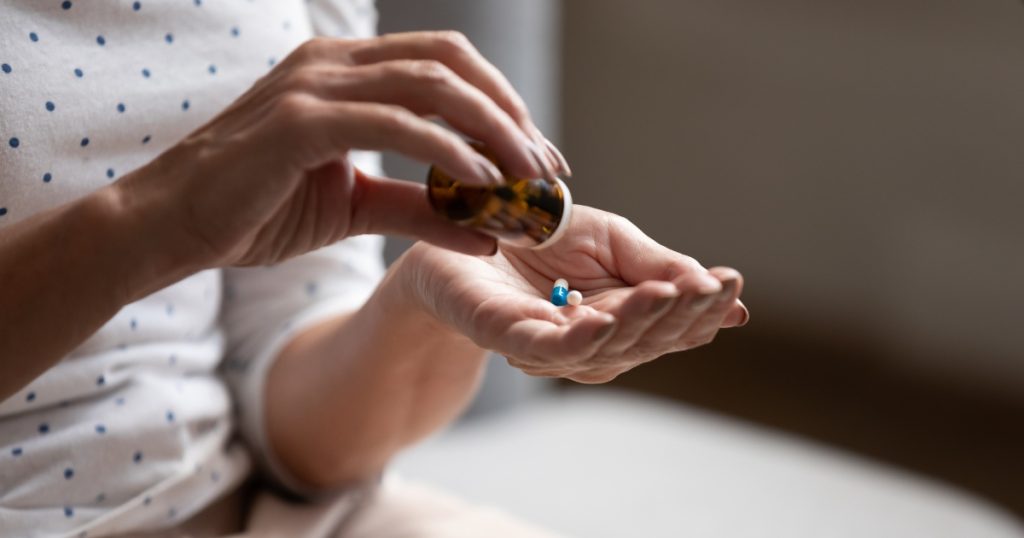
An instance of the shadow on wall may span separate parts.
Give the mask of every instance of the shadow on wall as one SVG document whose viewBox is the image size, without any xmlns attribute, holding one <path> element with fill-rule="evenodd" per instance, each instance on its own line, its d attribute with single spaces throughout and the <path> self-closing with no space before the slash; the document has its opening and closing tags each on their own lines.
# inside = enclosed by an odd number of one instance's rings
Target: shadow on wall
<svg viewBox="0 0 1024 538">
<path fill-rule="evenodd" d="M 706 263 L 736 266 L 744 272 L 754 322 L 794 335 L 830 335 L 883 349 L 897 361 L 888 366 L 927 376 L 943 376 L 1017 398 L 1024 393 L 1024 341 L 1018 328 L 1024 296 L 1024 213 L 1019 207 L 1024 197 L 1024 6 L 1015 1 L 901 0 L 706 0 L 617 2 L 605 0 L 570 0 L 565 3 L 564 146 L 575 170 L 574 199 L 628 216 L 655 238 Z"/>
<path fill-rule="evenodd" d="M 1024 7 L 1017 1 L 895 0 L 644 0 L 632 2 L 566 0 L 564 14 L 563 145 L 576 173 L 572 186 L 575 200 L 626 215 L 657 239 L 710 265 L 733 265 L 744 272 L 752 321 L 748 327 L 721 335 L 714 345 L 657 360 L 622 377 L 616 384 L 684 400 L 841 446 L 968 487 L 1024 515 L 1020 455 L 1024 450 L 1024 338 L 1019 328 L 1024 287 L 1024 181 Z"/>
</svg>

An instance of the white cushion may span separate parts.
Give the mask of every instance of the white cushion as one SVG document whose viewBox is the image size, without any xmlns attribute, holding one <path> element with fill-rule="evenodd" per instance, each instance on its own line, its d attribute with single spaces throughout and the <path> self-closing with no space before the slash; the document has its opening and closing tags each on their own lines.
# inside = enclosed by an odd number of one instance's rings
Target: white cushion
<svg viewBox="0 0 1024 538">
<path fill-rule="evenodd" d="M 565 396 L 545 396 L 510 411 L 482 416 L 466 422 L 400 455 L 393 468 L 407 478 L 428 482 L 477 502 L 494 505 L 555 531 L 584 537 L 812 537 L 816 538 L 907 537 L 1019 538 L 1024 535 L 1024 526 L 1000 509 L 966 493 L 912 474 L 803 440 L 689 407 L 600 388 L 569 391 Z"/>
</svg>

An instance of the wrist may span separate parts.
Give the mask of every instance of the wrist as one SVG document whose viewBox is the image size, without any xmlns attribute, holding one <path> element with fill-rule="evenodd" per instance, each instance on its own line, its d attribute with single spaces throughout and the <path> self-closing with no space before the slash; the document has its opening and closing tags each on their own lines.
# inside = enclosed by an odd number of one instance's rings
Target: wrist
<svg viewBox="0 0 1024 538">
<path fill-rule="evenodd" d="M 121 292 L 125 304 L 135 301 L 207 267 L 197 262 L 174 234 L 169 222 L 169 216 L 160 210 L 159 203 L 149 203 L 145 198 L 140 196 L 123 181 L 119 181 L 92 193 L 83 201 L 95 215 L 111 248 L 116 249 L 119 256 L 132 261 L 125 264 L 119 278 L 123 285 Z"/>
<path fill-rule="evenodd" d="M 392 265 L 387 278 L 380 288 L 382 304 L 390 316 L 401 316 L 404 325 L 429 338 L 441 338 L 461 340 L 473 345 L 468 337 L 464 336 L 453 324 L 442 315 L 443 311 L 435 293 L 440 284 L 434 281 L 429 271 L 424 270 L 428 264 L 426 259 L 435 247 L 422 243 L 417 243 L 408 250 Z"/>
</svg>

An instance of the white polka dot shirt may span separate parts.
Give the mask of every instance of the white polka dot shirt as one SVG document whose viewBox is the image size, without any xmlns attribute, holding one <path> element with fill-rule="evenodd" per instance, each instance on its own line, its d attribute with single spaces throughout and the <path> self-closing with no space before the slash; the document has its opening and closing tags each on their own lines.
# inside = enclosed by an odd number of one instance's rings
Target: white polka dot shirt
<svg viewBox="0 0 1024 538">
<path fill-rule="evenodd" d="M 252 472 L 253 462 L 261 463 L 280 484 L 299 489 L 268 453 L 261 425 L 264 376 L 277 353 L 298 331 L 328 317 L 360 307 L 383 275 L 382 238 L 360 236 L 269 268 L 210 270 L 198 273 L 125 307 L 74 352 L 0 404 L 0 536 L 98 536 L 166 528 L 184 520 L 236 486 Z M 147 162 L 218 113 L 289 52 L 315 33 L 351 38 L 372 35 L 377 19 L 371 0 L 6 0 L 0 7 L 0 229 L 33 214 L 83 196 Z M 374 174 L 380 162 L 374 154 L 357 154 L 356 165 Z"/>
</svg>

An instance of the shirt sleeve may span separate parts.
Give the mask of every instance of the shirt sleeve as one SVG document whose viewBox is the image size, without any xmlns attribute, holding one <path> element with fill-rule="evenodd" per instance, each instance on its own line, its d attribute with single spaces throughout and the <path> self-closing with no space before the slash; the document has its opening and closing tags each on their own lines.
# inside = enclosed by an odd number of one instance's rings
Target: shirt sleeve
<svg viewBox="0 0 1024 538">
<path fill-rule="evenodd" d="M 378 16 L 374 0 L 310 0 L 308 5 L 309 15 L 315 35 L 332 37 L 353 38 L 367 38 L 376 35 Z"/>
<path fill-rule="evenodd" d="M 300 496 L 310 496 L 314 493 L 288 474 L 276 459 L 268 444 L 264 427 L 264 390 L 267 374 L 280 352 L 296 335 L 323 320 L 359 309 L 373 292 L 385 272 L 382 253 L 384 241 L 382 236 L 357 236 L 269 267 L 231 268 L 225 270 L 225 300 L 221 318 L 228 341 L 228 349 L 222 368 L 223 374 L 234 395 L 239 429 L 263 469 L 275 483 Z M 354 164 L 366 172 L 379 173 L 379 154 L 353 153 Z"/>
</svg>

